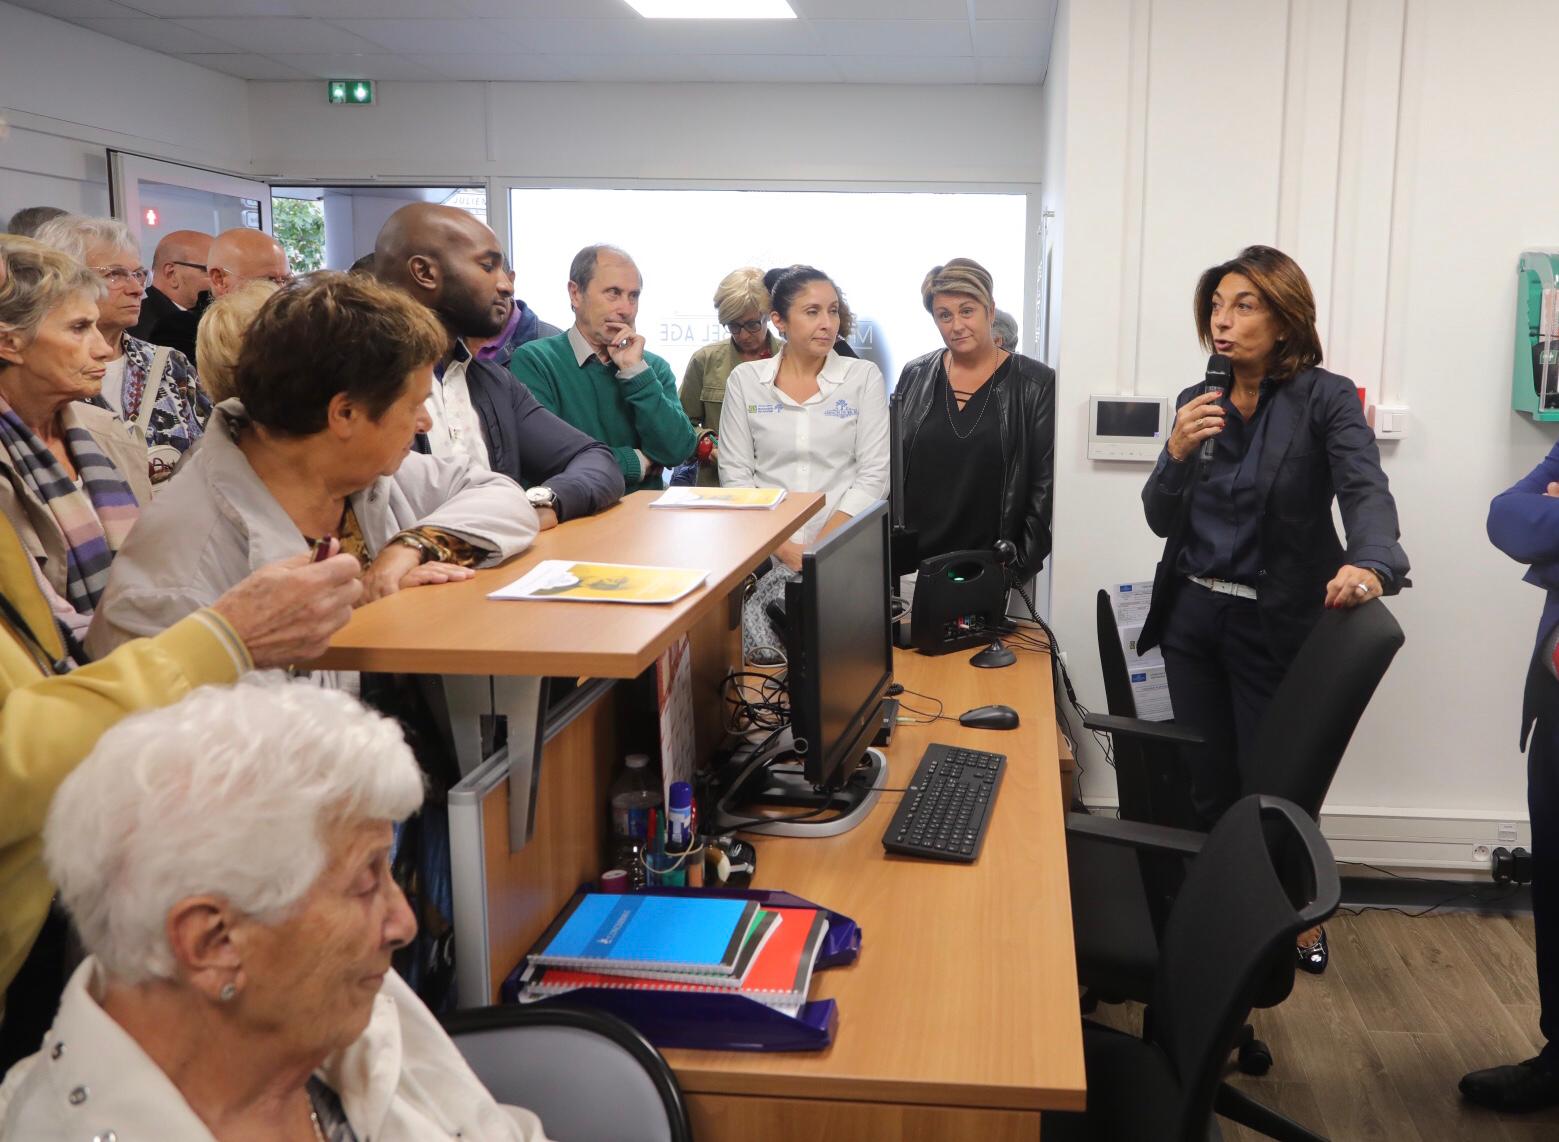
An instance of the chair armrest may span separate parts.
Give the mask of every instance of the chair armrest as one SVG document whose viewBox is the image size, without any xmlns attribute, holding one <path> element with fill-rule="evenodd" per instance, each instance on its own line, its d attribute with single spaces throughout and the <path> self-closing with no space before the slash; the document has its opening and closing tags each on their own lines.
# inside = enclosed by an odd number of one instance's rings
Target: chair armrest
<svg viewBox="0 0 1559 1142">
<path fill-rule="evenodd" d="M 1065 831 L 1069 834 L 1106 843 L 1189 857 L 1198 855 L 1206 839 L 1206 833 L 1076 812 L 1068 812 Z"/>
<path fill-rule="evenodd" d="M 1162 722 L 1137 719 L 1105 714 L 1089 714 L 1084 720 L 1084 725 L 1087 729 L 1142 741 L 1181 745 L 1202 745 L 1205 739 L 1198 732 L 1171 722 Z"/>
</svg>

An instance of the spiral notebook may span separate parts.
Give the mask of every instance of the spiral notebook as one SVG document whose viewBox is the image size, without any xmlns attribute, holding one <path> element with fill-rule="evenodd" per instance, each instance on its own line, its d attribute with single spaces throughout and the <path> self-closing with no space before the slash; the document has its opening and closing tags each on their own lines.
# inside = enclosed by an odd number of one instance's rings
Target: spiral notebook
<svg viewBox="0 0 1559 1142">
<path fill-rule="evenodd" d="M 759 907 L 756 902 L 736 899 L 624 894 L 581 893 L 571 901 L 544 936 L 540 950 L 531 957 L 533 963 L 544 966 L 601 971 L 696 973 L 730 977 L 737 969 L 740 956 L 754 929 Z"/>
<path fill-rule="evenodd" d="M 778 922 L 737 993 L 794 1016 L 805 1001 L 828 922 L 826 914 L 819 909 L 781 908 L 772 911 Z M 526 998 L 541 998 L 561 995 L 580 987 L 664 991 L 722 991 L 727 990 L 685 977 L 679 980 L 533 966 L 524 981 L 522 993 Z"/>
</svg>

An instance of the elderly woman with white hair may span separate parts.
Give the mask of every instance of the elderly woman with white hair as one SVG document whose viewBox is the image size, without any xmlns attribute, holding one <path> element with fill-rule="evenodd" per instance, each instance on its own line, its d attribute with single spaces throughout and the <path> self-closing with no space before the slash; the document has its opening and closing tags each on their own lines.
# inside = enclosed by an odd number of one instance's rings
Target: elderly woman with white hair
<svg viewBox="0 0 1559 1142">
<path fill-rule="evenodd" d="M 728 273 L 719 284 L 713 298 L 719 322 L 730 334 L 729 338 L 700 348 L 689 360 L 679 391 L 681 404 L 703 441 L 712 437 L 712 447 L 698 461 L 697 485 L 719 487 L 718 460 L 718 434 L 727 381 L 732 370 L 742 362 L 768 359 L 779 353 L 783 344 L 769 327 L 770 298 L 762 270 L 746 266 Z"/>
<path fill-rule="evenodd" d="M 178 460 L 202 434 L 213 403 L 202 390 L 192 363 L 177 350 L 143 341 L 126 333 L 138 323 L 148 278 L 134 234 L 123 222 L 68 214 L 48 221 L 38 232 L 38 240 L 55 247 L 93 270 L 108 287 L 98 302 L 98 329 L 110 348 L 101 394 L 93 401 L 115 412 L 148 447 L 148 474 L 154 487 L 170 477 Z"/>
<path fill-rule="evenodd" d="M 243 1138 L 337 1142 L 439 1139 L 540 1141 L 542 1125 L 529 1111 L 498 1105 L 426 1008 L 391 969 L 391 954 L 414 936 L 416 921 L 389 869 L 394 825 L 419 807 L 423 794 L 420 772 L 397 726 L 341 693 L 270 675 L 227 688 L 206 687 L 167 709 L 133 716 L 109 731 L 57 792 L 44 830 L 45 859 L 89 955 L 73 976 L 41 1051 L 14 1067 L 0 1091 L 0 1137 L 42 1142 L 89 1137 L 191 1142 Z"/>
</svg>

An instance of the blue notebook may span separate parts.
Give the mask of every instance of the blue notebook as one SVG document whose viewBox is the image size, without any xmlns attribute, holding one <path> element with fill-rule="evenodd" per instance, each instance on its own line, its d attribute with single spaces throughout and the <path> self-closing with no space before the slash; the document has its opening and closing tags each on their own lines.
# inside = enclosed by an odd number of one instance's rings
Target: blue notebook
<svg viewBox="0 0 1559 1142">
<path fill-rule="evenodd" d="M 737 899 L 647 895 L 585 893 L 572 900 L 542 941 L 541 950 L 531 957 L 534 964 L 556 967 L 620 971 L 651 970 L 716 974 L 732 974 L 759 908 L 757 902 Z"/>
</svg>

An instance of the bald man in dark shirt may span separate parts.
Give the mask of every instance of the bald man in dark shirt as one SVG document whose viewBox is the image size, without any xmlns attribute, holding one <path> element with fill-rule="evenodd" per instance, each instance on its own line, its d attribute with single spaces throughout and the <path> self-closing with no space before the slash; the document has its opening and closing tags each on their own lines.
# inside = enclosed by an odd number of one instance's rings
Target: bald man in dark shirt
<svg viewBox="0 0 1559 1142">
<path fill-rule="evenodd" d="M 212 241 L 211 235 L 192 230 L 179 230 L 168 233 L 159 241 L 154 254 L 151 282 L 147 289 L 138 323 L 128 331 L 130 335 L 153 344 L 167 346 L 181 352 L 193 362 L 196 358 L 196 334 L 200 317 L 210 300 L 207 258 Z"/>
</svg>

